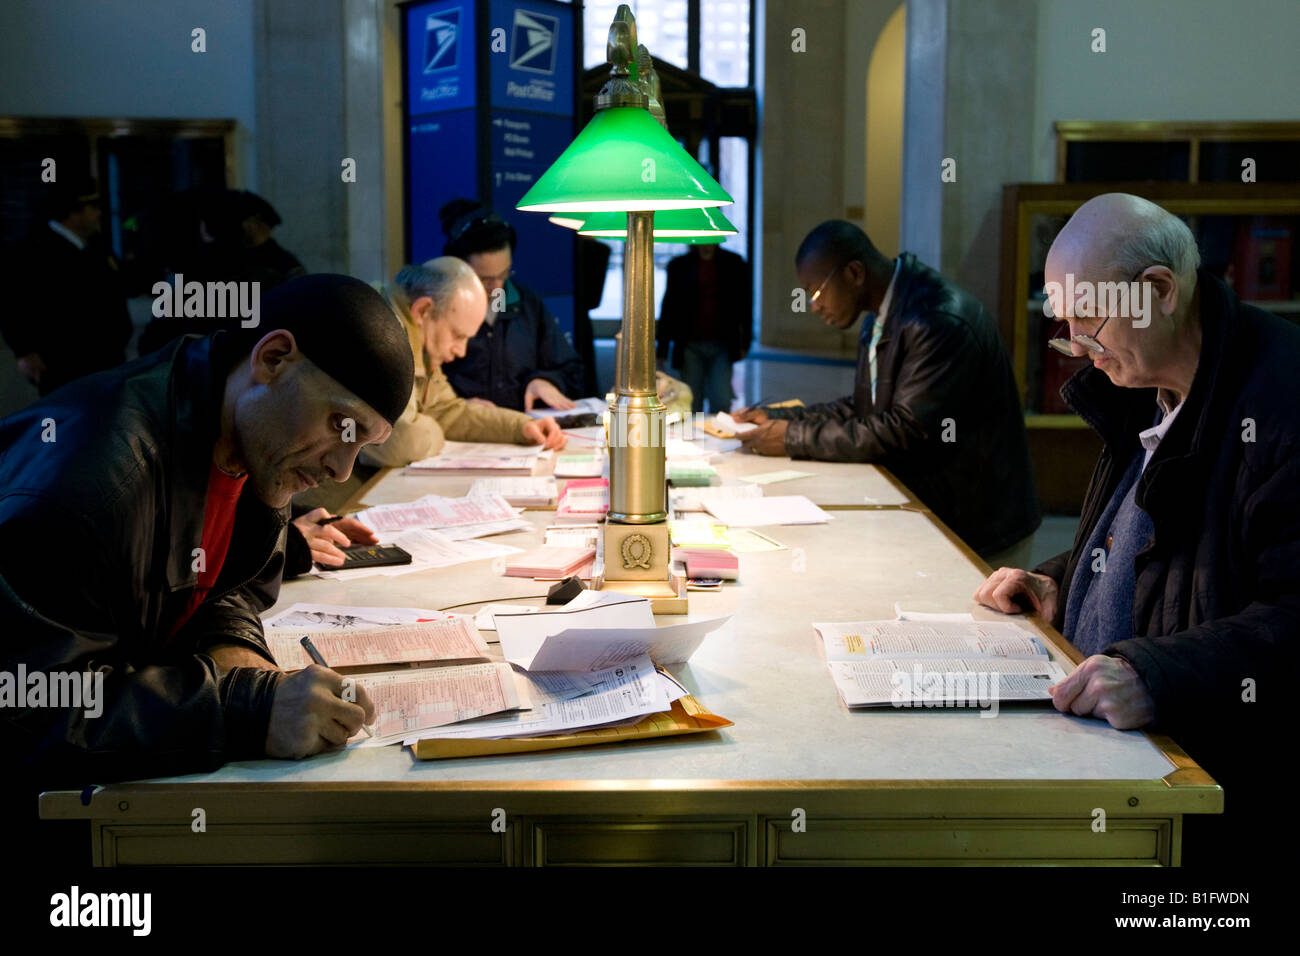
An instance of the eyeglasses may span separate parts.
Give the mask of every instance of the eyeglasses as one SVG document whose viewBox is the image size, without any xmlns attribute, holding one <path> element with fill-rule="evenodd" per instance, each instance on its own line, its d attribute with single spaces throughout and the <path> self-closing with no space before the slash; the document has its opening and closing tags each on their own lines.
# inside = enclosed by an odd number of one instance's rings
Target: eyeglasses
<svg viewBox="0 0 1300 956">
<path fill-rule="evenodd" d="M 848 263 L 843 263 L 833 269 L 820 284 L 816 290 L 810 295 L 810 301 L 816 303 L 822 294 L 825 287 L 829 282 L 839 271 L 845 267 Z"/>
<path fill-rule="evenodd" d="M 1081 333 L 1063 337 L 1059 334 L 1051 339 L 1046 343 L 1049 347 L 1066 356 L 1075 357 L 1071 343 L 1078 344 L 1090 353 L 1098 355 L 1103 354 L 1107 351 L 1097 339 L 1111 316 L 1107 315 L 1094 334 Z M 1128 282 L 1132 283 L 1138 280 L 1148 266 L 1138 271 Z M 1065 328 L 1068 329 L 1068 322 L 1064 322 Z M 1164 265 L 1161 263 L 1153 263 L 1153 265 Z"/>
</svg>

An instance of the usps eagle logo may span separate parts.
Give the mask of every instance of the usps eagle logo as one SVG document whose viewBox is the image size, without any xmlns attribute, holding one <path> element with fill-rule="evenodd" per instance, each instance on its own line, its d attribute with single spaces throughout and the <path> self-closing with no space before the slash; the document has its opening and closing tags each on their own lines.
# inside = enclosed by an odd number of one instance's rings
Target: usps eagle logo
<svg viewBox="0 0 1300 956">
<path fill-rule="evenodd" d="M 423 73 L 427 74 L 457 67 L 457 58 L 461 8 L 458 7 L 428 15 L 425 22 L 426 32 L 423 61 Z"/>
<path fill-rule="evenodd" d="M 510 68 L 543 74 L 552 74 L 555 68 L 557 39 L 559 31 L 559 18 L 516 8 L 514 15 L 510 60 Z"/>
</svg>

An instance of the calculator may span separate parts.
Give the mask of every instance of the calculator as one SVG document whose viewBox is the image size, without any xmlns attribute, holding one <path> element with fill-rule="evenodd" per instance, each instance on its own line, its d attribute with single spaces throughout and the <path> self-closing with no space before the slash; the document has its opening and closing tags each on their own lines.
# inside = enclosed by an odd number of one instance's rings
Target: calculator
<svg viewBox="0 0 1300 956">
<path fill-rule="evenodd" d="M 397 545 L 384 546 L 363 544 L 350 546 L 341 549 L 344 555 L 344 563 L 340 566 L 328 566 L 317 563 L 317 567 L 322 570 L 345 570 L 357 568 L 411 564 L 412 555 Z"/>
</svg>

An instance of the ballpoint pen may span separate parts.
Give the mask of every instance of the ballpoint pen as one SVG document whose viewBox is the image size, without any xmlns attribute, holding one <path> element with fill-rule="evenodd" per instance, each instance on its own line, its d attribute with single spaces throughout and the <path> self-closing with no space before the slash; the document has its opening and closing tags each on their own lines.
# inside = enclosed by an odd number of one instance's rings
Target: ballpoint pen
<svg viewBox="0 0 1300 956">
<path fill-rule="evenodd" d="M 328 668 L 329 666 L 311 641 L 309 636 L 304 636 L 300 642 L 312 661 L 320 666 Z M 371 727 L 363 722 L 362 728 L 368 737 L 374 737 L 374 733 Z"/>
</svg>

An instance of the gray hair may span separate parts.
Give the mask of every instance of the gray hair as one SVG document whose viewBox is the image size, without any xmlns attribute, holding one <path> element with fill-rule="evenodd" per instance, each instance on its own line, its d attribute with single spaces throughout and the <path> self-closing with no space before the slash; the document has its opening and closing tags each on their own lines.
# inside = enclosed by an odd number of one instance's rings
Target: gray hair
<svg viewBox="0 0 1300 956">
<path fill-rule="evenodd" d="M 1118 241 L 1112 251 L 1111 266 L 1116 276 L 1122 276 L 1125 281 L 1148 266 L 1161 263 L 1169 266 L 1182 284 L 1194 284 L 1196 270 L 1200 264 L 1200 256 L 1196 241 L 1190 229 L 1182 219 L 1153 204 L 1147 204 L 1152 208 L 1142 217 L 1139 225 Z"/>
<path fill-rule="evenodd" d="M 433 300 L 435 313 L 442 311 L 462 288 L 472 284 L 481 286 L 480 280 L 469 265 L 463 260 L 456 257 L 442 256 L 417 265 L 405 265 L 395 277 L 392 290 L 394 299 L 409 311 L 412 304 L 418 299 L 427 296 Z"/>
</svg>

